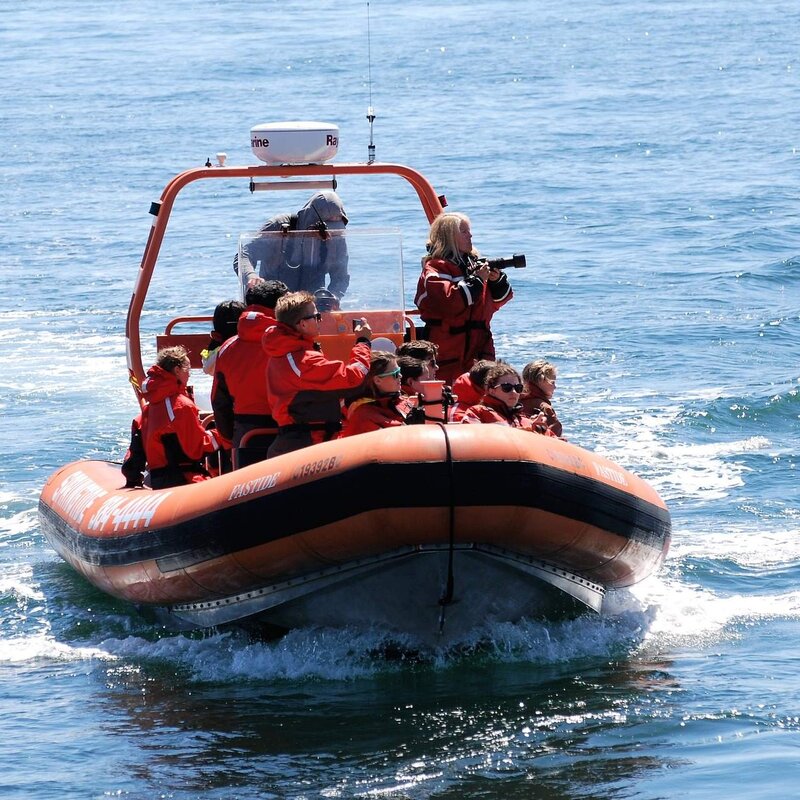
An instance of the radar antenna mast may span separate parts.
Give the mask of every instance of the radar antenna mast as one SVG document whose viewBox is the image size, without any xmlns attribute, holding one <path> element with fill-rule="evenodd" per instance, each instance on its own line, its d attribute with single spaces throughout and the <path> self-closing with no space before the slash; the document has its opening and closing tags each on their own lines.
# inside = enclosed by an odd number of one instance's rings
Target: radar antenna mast
<svg viewBox="0 0 800 800">
<path fill-rule="evenodd" d="M 370 128 L 370 135 L 368 149 L 368 164 L 374 163 L 376 155 L 373 139 L 373 124 L 376 117 L 372 103 L 371 55 L 371 40 L 370 17 L 370 5 L 369 0 L 367 0 L 367 17 L 368 39 L 368 81 L 369 101 L 366 119 L 368 120 Z"/>
</svg>

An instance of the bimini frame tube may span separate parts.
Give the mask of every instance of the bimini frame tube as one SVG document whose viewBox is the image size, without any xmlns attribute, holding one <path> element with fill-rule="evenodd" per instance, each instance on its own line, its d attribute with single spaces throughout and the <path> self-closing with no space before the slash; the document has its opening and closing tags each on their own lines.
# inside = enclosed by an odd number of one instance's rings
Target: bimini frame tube
<svg viewBox="0 0 800 800">
<path fill-rule="evenodd" d="M 314 176 L 381 174 L 396 175 L 408 181 L 416 191 L 429 223 L 433 221 L 443 210 L 442 203 L 428 180 L 417 171 L 402 165 L 385 163 L 360 164 L 352 163 L 334 164 L 322 164 L 236 167 L 210 166 L 191 169 L 178 174 L 164 188 L 158 206 L 154 205 L 154 218 L 145 248 L 128 311 L 126 326 L 126 352 L 129 376 L 138 400 L 142 402 L 139 387 L 145 376 L 141 353 L 140 326 L 141 313 L 175 200 L 180 191 L 192 182 L 208 179 L 223 179 L 244 178 L 250 181 L 260 178 L 290 178 Z"/>
</svg>

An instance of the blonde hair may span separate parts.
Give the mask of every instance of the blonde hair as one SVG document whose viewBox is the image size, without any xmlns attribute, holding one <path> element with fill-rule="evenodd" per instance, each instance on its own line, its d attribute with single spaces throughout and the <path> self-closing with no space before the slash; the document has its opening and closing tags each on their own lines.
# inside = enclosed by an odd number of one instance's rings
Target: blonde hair
<svg viewBox="0 0 800 800">
<path fill-rule="evenodd" d="M 315 306 L 315 300 L 313 295 L 306 291 L 299 291 L 286 294 L 278 299 L 275 308 L 275 314 L 276 320 L 291 327 L 295 327 L 305 315 L 305 311 L 308 306 Z"/>
<path fill-rule="evenodd" d="M 556 374 L 556 368 L 552 363 L 542 359 L 538 359 L 527 364 L 523 369 L 522 374 L 522 378 L 525 383 L 530 386 L 536 383 L 539 378 L 549 378 Z"/>
<path fill-rule="evenodd" d="M 460 228 L 465 223 L 470 226 L 470 220 L 465 214 L 458 212 L 445 212 L 437 217 L 430 226 L 428 247 L 428 255 L 425 260 L 436 259 L 444 259 L 457 262 L 461 260 L 462 254 L 459 250 L 456 241 Z M 477 251 L 473 250 L 471 254 L 477 256 Z"/>
</svg>

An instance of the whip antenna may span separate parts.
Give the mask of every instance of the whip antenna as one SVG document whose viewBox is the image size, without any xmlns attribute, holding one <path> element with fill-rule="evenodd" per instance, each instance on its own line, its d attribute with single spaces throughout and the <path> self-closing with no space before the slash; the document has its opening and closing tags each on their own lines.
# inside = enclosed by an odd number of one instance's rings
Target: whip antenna
<svg viewBox="0 0 800 800">
<path fill-rule="evenodd" d="M 370 18 L 370 3 L 367 1 L 368 50 L 368 81 L 369 101 L 367 113 L 366 117 L 369 123 L 370 129 L 370 135 L 368 149 L 368 163 L 372 164 L 375 160 L 375 146 L 373 142 L 373 124 L 376 116 L 372 104 L 371 56 L 371 41 Z"/>
</svg>

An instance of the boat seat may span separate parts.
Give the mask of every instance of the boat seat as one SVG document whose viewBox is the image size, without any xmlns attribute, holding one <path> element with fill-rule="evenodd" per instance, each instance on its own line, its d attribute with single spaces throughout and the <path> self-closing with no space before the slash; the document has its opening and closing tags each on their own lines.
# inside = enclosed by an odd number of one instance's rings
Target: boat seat
<svg viewBox="0 0 800 800">
<path fill-rule="evenodd" d="M 353 319 L 366 318 L 372 329 L 373 338 L 389 338 L 397 347 L 404 341 L 417 338 L 415 325 L 408 315 L 399 310 L 374 310 L 348 311 L 323 311 L 320 324 L 318 340 L 326 357 L 330 359 L 348 361 L 355 339 L 352 323 Z M 180 333 L 173 331 L 178 325 L 213 322 L 213 316 L 194 316 L 192 317 L 176 317 L 167 324 L 164 333 L 156 336 L 156 344 L 157 350 L 167 347 L 180 345 L 186 348 L 192 369 L 202 369 L 201 351 L 206 349 L 210 337 L 208 333 Z"/>
<path fill-rule="evenodd" d="M 242 466 L 262 459 L 257 457 L 253 462 L 246 458 L 246 451 L 251 450 L 263 450 L 268 447 L 277 436 L 279 431 L 277 426 L 269 428 L 265 427 L 252 429 L 244 434 L 241 439 L 239 447 L 232 449 L 232 460 L 233 470 L 238 469 Z M 242 464 L 242 454 L 243 450 L 245 455 L 244 464 Z"/>
<path fill-rule="evenodd" d="M 201 351 L 207 348 L 211 333 L 173 333 L 174 328 L 179 325 L 197 323 L 213 323 L 213 316 L 205 316 L 176 317 L 167 324 L 164 334 L 156 335 L 156 347 L 158 351 L 166 347 L 182 346 L 187 350 L 191 367 L 195 369 L 202 369 Z"/>
</svg>

